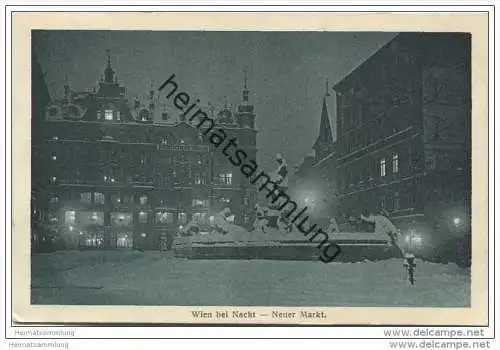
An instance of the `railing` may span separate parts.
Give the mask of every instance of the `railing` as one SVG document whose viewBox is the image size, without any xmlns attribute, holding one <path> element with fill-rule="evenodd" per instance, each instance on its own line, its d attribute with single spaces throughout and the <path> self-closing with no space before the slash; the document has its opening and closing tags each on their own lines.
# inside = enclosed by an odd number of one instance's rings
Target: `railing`
<svg viewBox="0 0 500 350">
<path fill-rule="evenodd" d="M 209 146 L 205 145 L 183 145 L 181 144 L 179 145 L 159 144 L 158 147 L 159 150 L 176 151 L 185 151 L 204 152 L 208 152 L 209 150 Z"/>
<path fill-rule="evenodd" d="M 81 180 L 63 179 L 58 181 L 53 185 L 61 185 L 84 186 L 93 186 L 118 187 L 125 186 L 129 185 L 137 187 L 153 187 L 153 181 L 111 181 Z"/>
<path fill-rule="evenodd" d="M 107 182 L 95 180 L 88 180 L 68 179 L 60 179 L 62 180 L 58 180 L 56 184 L 65 185 L 97 185 L 118 184 L 121 182 Z"/>
<path fill-rule="evenodd" d="M 130 183 L 132 186 L 141 187 L 153 187 L 153 181 L 131 181 Z"/>
<path fill-rule="evenodd" d="M 113 203 L 111 207 L 111 211 L 131 210 L 135 210 L 135 208 L 141 208 L 139 205 L 131 202 L 122 202 L 118 203 Z M 147 206 L 142 206 L 145 207 Z"/>
</svg>

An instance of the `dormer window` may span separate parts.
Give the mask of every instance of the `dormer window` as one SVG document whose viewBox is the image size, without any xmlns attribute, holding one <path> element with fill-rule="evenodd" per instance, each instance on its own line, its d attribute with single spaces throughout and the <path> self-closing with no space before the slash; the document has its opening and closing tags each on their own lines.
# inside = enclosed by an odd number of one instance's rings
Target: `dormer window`
<svg viewBox="0 0 500 350">
<path fill-rule="evenodd" d="M 113 120 L 113 111 L 111 110 L 105 110 L 104 112 L 105 120 Z"/>
<path fill-rule="evenodd" d="M 139 113 L 139 117 L 140 121 L 148 121 L 150 116 L 149 117 L 149 113 L 147 109 L 142 109 Z"/>
</svg>

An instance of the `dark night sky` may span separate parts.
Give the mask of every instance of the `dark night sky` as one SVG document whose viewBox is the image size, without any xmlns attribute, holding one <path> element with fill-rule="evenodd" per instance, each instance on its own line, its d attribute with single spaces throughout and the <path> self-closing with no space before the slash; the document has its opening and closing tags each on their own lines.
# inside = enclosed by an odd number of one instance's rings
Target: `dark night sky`
<svg viewBox="0 0 500 350">
<path fill-rule="evenodd" d="M 274 155 L 279 152 L 287 159 L 289 165 L 297 165 L 309 153 L 318 133 L 322 99 L 325 92 L 325 83 L 328 78 L 331 87 L 393 37 L 396 33 L 373 32 L 369 33 L 295 32 L 223 32 L 77 31 L 46 31 L 33 33 L 34 50 L 46 75 L 46 79 L 52 98 L 62 96 L 66 77 L 74 90 L 81 91 L 94 87 L 105 66 L 107 48 L 111 50 L 112 64 L 121 84 L 126 85 L 128 98 L 131 102 L 135 95 L 145 96 L 152 80 L 156 88 L 174 72 L 180 89 L 186 92 L 193 98 L 199 98 L 202 104 L 209 102 L 217 106 L 223 105 L 226 95 L 229 104 L 234 106 L 240 103 L 244 68 L 248 71 L 250 101 L 254 104 L 257 116 L 256 123 L 258 130 L 259 165 L 270 171 L 275 169 Z M 335 122 L 335 99 L 332 93 L 328 100 L 330 118 Z"/>
</svg>

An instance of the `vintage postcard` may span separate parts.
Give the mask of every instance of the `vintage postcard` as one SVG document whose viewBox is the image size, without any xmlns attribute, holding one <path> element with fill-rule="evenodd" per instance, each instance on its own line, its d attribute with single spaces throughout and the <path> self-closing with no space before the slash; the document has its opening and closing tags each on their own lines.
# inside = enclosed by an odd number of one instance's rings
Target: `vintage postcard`
<svg viewBox="0 0 500 350">
<path fill-rule="evenodd" d="M 255 324 L 376 325 L 486 325 L 488 318 L 488 161 L 487 56 L 487 13 L 151 13 L 17 12 L 12 19 L 13 230 L 12 249 L 13 318 L 18 322 Z"/>
</svg>

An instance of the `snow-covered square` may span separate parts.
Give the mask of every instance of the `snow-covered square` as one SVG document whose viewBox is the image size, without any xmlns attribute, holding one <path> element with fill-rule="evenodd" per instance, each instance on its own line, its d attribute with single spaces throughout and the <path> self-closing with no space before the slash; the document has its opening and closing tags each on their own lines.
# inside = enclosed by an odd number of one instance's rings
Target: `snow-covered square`
<svg viewBox="0 0 500 350">
<path fill-rule="evenodd" d="M 203 306 L 214 305 L 251 306 L 339 306 L 361 307 L 365 306 L 414 307 L 470 307 L 470 268 L 461 268 L 454 264 L 440 264 L 418 261 L 415 274 L 416 283 L 412 286 L 405 277 L 402 260 L 396 259 L 374 262 L 342 263 L 333 262 L 328 264 L 314 261 L 228 260 L 191 260 L 175 258 L 171 252 L 105 251 L 70 252 L 70 251 L 45 254 L 35 254 L 32 258 L 32 287 L 31 294 L 32 304 L 73 305 L 156 305 Z"/>
</svg>

